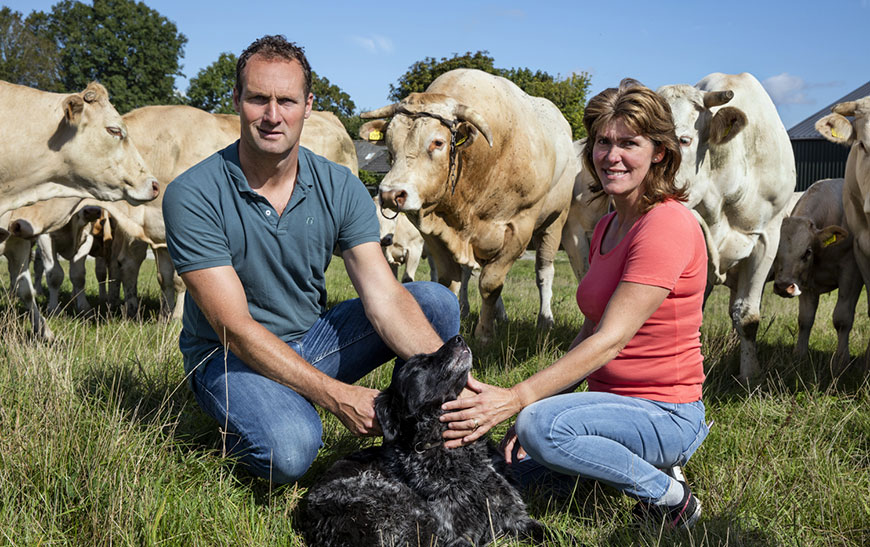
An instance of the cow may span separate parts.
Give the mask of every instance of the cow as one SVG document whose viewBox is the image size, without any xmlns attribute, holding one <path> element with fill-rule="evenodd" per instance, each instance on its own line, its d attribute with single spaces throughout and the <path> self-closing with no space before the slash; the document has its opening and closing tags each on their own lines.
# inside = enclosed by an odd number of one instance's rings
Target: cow
<svg viewBox="0 0 870 547">
<path fill-rule="evenodd" d="M 240 134 L 239 116 L 233 115 L 213 114 L 188 106 L 147 106 L 132 111 L 124 116 L 132 140 L 136 143 L 147 165 L 152 169 L 162 188 L 190 167 L 238 139 Z M 110 214 L 115 224 L 111 246 L 111 261 L 117 263 L 106 265 L 111 282 L 109 298 L 111 304 L 116 304 L 119 297 L 118 282 L 124 285 L 125 310 L 128 315 L 134 314 L 139 302 L 135 289 L 139 270 L 149 245 L 152 249 L 155 257 L 162 294 L 162 312 L 174 319 L 181 319 L 185 286 L 175 270 L 168 253 L 162 214 L 162 192 L 159 198 L 142 206 L 132 207 L 124 203 L 107 203 L 92 201 L 87 203 L 104 207 Z M 338 118 L 332 113 L 314 111 L 305 123 L 300 143 L 316 153 L 347 167 L 356 175 L 358 170 L 357 158 L 352 141 Z"/>
<path fill-rule="evenodd" d="M 406 216 L 400 213 L 390 214 L 383 211 L 376 196 L 374 200 L 379 223 L 382 250 L 395 276 L 403 282 L 414 281 L 417 269 L 424 253 L 424 244 L 422 235 Z M 433 275 L 432 279 L 437 280 L 437 272 L 430 260 L 430 270 Z M 399 277 L 399 268 L 401 264 L 405 266 L 404 272 Z"/>
<path fill-rule="evenodd" d="M 781 297 L 790 298 L 797 296 L 799 300 L 799 333 L 794 352 L 800 359 L 807 355 L 809 338 L 821 294 L 838 289 L 837 300 L 833 314 L 833 323 L 838 335 L 838 344 L 834 361 L 837 370 L 841 370 L 849 361 L 849 335 L 853 325 L 855 309 L 863 285 L 852 248 L 853 238 L 846 229 L 842 198 L 844 179 L 824 179 L 816 182 L 805 192 L 788 217 L 782 220 L 779 245 L 774 262 L 774 292 Z"/>
<path fill-rule="evenodd" d="M 708 250 L 708 295 L 714 284 L 724 284 L 731 289 L 730 317 L 740 339 L 740 380 L 746 381 L 759 373 L 756 343 L 762 293 L 778 245 L 781 222 L 794 191 L 796 181 L 794 156 L 788 136 L 771 99 L 756 78 L 747 73 L 736 75 L 712 73 L 694 85 L 666 85 L 657 91 L 671 106 L 682 153 L 682 160 L 676 182 L 688 191 L 688 207 L 692 209 L 704 232 Z"/>
<path fill-rule="evenodd" d="M 555 258 L 570 205 L 575 177 L 579 168 L 572 144 L 570 126 L 556 107 L 548 100 L 529 96 L 509 80 L 473 69 L 457 69 L 438 76 L 423 93 L 412 93 L 402 101 L 361 115 L 374 120 L 361 126 L 360 135 L 366 138 L 383 135 L 394 163 L 379 187 L 379 199 L 383 208 L 405 213 L 420 231 L 436 264 L 439 281 L 458 293 L 462 272 L 480 264 L 479 287 L 482 301 L 479 319 L 473 335 L 484 342 L 492 338 L 495 320 L 505 317 L 500 298 L 507 272 L 532 241 L 536 249 L 536 278 L 540 295 L 538 326 L 546 328 L 554 323 L 550 304 Z"/>
<path fill-rule="evenodd" d="M 155 199 L 159 190 L 157 182 L 128 136 L 127 126 L 109 101 L 108 93 L 102 85 L 92 82 L 82 92 L 75 94 L 51 93 L 0 81 L 0 166 L 0 214 L 43 200 L 59 197 L 95 197 L 102 200 L 125 200 L 132 204 L 139 204 Z"/>
<path fill-rule="evenodd" d="M 827 140 L 852 147 L 847 160 L 844 177 L 843 198 L 844 213 L 847 227 L 853 237 L 853 251 L 865 287 L 870 291 L 870 95 L 858 100 L 836 104 L 832 109 L 832 113 L 817 121 L 815 127 Z M 865 353 L 865 368 L 870 370 L 870 340 Z M 870 314 L 870 302 L 868 302 L 868 314 Z M 846 116 L 854 118 L 851 122 Z"/>
<path fill-rule="evenodd" d="M 54 337 L 36 303 L 36 293 L 30 273 L 31 251 L 35 240 L 53 237 L 59 239 L 61 248 L 65 240 L 80 239 L 86 225 L 95 218 L 94 209 L 84 206 L 81 198 L 58 198 L 38 202 L 3 215 L 7 219 L 10 236 L 0 247 L 7 260 L 10 281 L 13 289 L 28 310 L 34 337 L 50 342 Z M 73 282 L 77 308 L 81 312 L 87 311 L 89 306 L 84 295 L 84 260 L 86 253 L 70 263 L 70 275 Z M 78 241 L 69 245 L 74 249 L 78 249 L 84 242 Z M 65 257 L 73 259 L 73 252 Z M 54 307 L 49 310 L 54 311 L 57 303 L 55 299 Z M 99 214 L 98 207 L 95 214 Z"/>
</svg>

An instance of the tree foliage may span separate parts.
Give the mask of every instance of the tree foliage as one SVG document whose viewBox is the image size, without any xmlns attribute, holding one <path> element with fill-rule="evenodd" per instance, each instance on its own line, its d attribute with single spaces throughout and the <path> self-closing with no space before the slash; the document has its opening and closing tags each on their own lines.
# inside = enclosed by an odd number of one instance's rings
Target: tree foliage
<svg viewBox="0 0 870 547">
<path fill-rule="evenodd" d="M 187 104 L 210 112 L 226 114 L 235 114 L 232 91 L 235 81 L 235 74 L 237 58 L 233 53 L 224 52 L 220 54 L 219 59 L 199 71 L 195 77 L 190 80 L 187 92 Z"/>
<path fill-rule="evenodd" d="M 585 136 L 585 129 L 582 123 L 583 114 L 590 82 L 589 74 L 583 73 L 574 73 L 563 79 L 540 70 L 534 71 L 527 68 L 502 69 L 495 67 L 494 60 L 487 51 L 479 51 L 475 53 L 468 52 L 463 55 L 454 54 L 451 58 L 443 58 L 439 61 L 434 58 L 428 57 L 411 65 L 406 73 L 400 77 L 396 85 L 390 85 L 389 100 L 399 101 L 411 93 L 424 91 L 440 74 L 459 68 L 474 68 L 509 79 L 529 95 L 546 98 L 555 104 L 565 117 L 572 129 L 572 138 L 576 140 Z"/>
<path fill-rule="evenodd" d="M 45 27 L 60 51 L 63 70 L 61 81 L 64 88 L 70 91 L 83 89 L 90 81 L 97 80 L 106 86 L 118 111 L 123 113 L 137 107 L 152 104 L 170 104 L 176 102 L 174 90 L 174 77 L 181 74 L 180 61 L 187 38 L 178 31 L 175 24 L 143 3 L 132 0 L 93 0 L 93 5 L 71 0 L 63 0 L 53 6 L 47 18 Z"/>
<path fill-rule="evenodd" d="M 24 20 L 19 12 L 15 12 L 4 6 L 0 11 L 0 79 L 8 82 L 32 87 L 47 91 L 60 91 L 61 69 L 60 54 L 54 42 L 44 33 L 39 32 L 39 17 L 34 14 Z"/>
</svg>

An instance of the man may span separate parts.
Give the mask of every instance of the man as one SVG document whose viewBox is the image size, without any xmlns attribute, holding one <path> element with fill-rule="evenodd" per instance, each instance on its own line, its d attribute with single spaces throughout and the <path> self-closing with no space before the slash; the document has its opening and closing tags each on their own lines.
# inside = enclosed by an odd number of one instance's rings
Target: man
<svg viewBox="0 0 870 547">
<path fill-rule="evenodd" d="M 376 435 L 381 433 L 372 407 L 377 391 L 352 384 L 385 361 L 399 356 L 398 366 L 414 353 L 431 352 L 459 331 L 459 312 L 455 296 L 441 285 L 426 283 L 398 284 L 381 252 L 375 207 L 363 184 L 347 170 L 299 146 L 303 123 L 311 113 L 310 68 L 302 50 L 282 36 L 265 36 L 249 46 L 238 60 L 233 100 L 241 122 L 240 140 L 188 170 L 167 187 L 163 206 L 169 252 L 188 289 L 180 345 L 192 389 L 200 406 L 218 422 L 227 435 L 227 448 L 256 474 L 277 483 L 293 482 L 307 471 L 321 445 L 322 425 L 314 405 L 330 411 L 355 435 Z M 360 297 L 326 310 L 325 272 L 336 244 L 340 246 L 349 277 Z"/>
</svg>

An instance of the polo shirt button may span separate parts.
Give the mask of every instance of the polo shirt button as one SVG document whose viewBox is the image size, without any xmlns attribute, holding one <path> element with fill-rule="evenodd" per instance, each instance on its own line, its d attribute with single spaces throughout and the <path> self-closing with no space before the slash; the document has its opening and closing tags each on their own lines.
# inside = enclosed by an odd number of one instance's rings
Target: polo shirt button
<svg viewBox="0 0 870 547">
<path fill-rule="evenodd" d="M 265 213 L 266 216 L 271 216 L 271 212 L 270 210 L 266 210 Z"/>
</svg>

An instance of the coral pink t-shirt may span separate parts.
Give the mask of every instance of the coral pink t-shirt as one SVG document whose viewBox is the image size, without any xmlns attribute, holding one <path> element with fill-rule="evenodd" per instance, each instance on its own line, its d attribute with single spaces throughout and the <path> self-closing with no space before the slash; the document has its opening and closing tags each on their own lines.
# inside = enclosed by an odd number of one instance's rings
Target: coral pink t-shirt
<svg viewBox="0 0 870 547">
<path fill-rule="evenodd" d="M 675 200 L 668 200 L 652 209 L 637 220 L 617 246 L 605 254 L 601 253 L 601 240 L 615 213 L 608 214 L 599 221 L 594 231 L 590 253 L 590 267 L 577 289 L 577 301 L 582 313 L 597 326 L 618 283 L 622 281 L 662 287 L 670 291 L 663 303 L 642 326 L 617 357 L 587 377 L 589 391 L 601 391 L 674 403 L 694 402 L 700 399 L 704 380 L 703 359 L 700 349 L 700 328 L 702 321 L 702 307 L 707 275 L 707 256 L 705 240 L 698 222 L 685 206 Z"/>
</svg>

